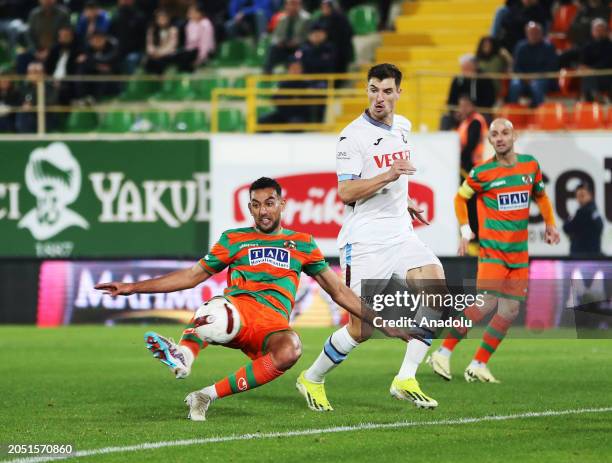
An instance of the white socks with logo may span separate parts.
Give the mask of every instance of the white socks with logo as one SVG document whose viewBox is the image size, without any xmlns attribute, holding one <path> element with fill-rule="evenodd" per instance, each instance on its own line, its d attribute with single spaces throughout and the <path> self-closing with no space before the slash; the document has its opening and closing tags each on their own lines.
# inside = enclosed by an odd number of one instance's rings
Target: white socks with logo
<svg viewBox="0 0 612 463">
<path fill-rule="evenodd" d="M 324 382 L 325 375 L 346 359 L 348 353 L 355 348 L 358 344 L 349 333 L 346 325 L 332 334 L 325 342 L 322 352 L 311 366 L 305 373 L 305 378 L 312 382 L 320 383 Z"/>
</svg>

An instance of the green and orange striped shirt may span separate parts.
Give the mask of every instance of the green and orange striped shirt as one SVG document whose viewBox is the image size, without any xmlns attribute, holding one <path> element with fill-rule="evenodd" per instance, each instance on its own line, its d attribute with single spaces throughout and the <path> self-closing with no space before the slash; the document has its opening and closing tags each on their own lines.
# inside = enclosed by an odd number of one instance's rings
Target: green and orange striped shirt
<svg viewBox="0 0 612 463">
<path fill-rule="evenodd" d="M 477 207 L 479 224 L 480 262 L 498 263 L 511 268 L 528 267 L 528 229 L 530 200 L 544 193 L 544 185 L 539 164 L 533 156 L 528 154 L 517 154 L 517 162 L 511 166 L 505 166 L 498 163 L 495 157 L 473 168 L 459 191 L 460 196 L 468 199 L 477 194 Z"/>
<path fill-rule="evenodd" d="M 328 264 L 311 235 L 283 229 L 277 234 L 264 234 L 252 227 L 227 230 L 223 232 L 219 240 L 199 263 L 207 272 L 214 274 L 228 267 L 227 280 L 227 287 L 224 292 L 225 296 L 249 295 L 265 306 L 278 312 L 288 319 L 295 302 L 295 298 L 302 271 L 311 276 L 315 275 L 328 268 Z"/>
</svg>

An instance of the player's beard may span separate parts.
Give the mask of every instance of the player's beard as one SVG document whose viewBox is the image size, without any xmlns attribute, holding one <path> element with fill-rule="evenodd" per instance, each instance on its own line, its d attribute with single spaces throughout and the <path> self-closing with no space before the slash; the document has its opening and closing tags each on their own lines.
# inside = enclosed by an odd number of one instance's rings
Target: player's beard
<svg viewBox="0 0 612 463">
<path fill-rule="evenodd" d="M 277 219 L 271 222 L 269 226 L 264 226 L 261 222 L 261 221 L 256 222 L 256 225 L 259 230 L 264 233 L 270 233 L 278 229 L 280 225 L 280 217 L 277 218 Z"/>
</svg>

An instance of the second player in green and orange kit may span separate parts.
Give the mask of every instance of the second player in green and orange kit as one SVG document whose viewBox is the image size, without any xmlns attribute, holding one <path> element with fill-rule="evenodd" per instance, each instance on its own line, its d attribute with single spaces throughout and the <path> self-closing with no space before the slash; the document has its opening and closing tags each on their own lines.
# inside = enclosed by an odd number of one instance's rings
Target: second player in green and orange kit
<svg viewBox="0 0 612 463">
<path fill-rule="evenodd" d="M 448 380 L 452 378 L 450 367 L 450 356 L 456 346 L 467 334 L 468 325 L 479 322 L 490 312 L 497 307 L 497 312 L 487 326 L 480 346 L 476 352 L 473 360 L 463 373 L 466 381 L 498 382 L 487 368 L 487 363 L 502 341 L 519 311 L 520 303 L 526 299 L 529 273 L 528 238 L 529 207 L 532 199 L 536 202 L 546 224 L 546 241 L 550 244 L 557 244 L 559 239 L 551 203 L 546 195 L 541 170 L 538 162 L 532 155 L 514 153 L 514 143 L 516 136 L 511 122 L 505 119 L 497 119 L 490 125 L 489 140 L 495 150 L 495 157 L 473 168 L 459 190 L 455 200 L 455 208 L 462 236 L 459 254 L 465 256 L 469 240 L 473 235 L 468 223 L 467 201 L 476 194 L 480 246 L 478 259 L 477 290 L 486 296 L 482 305 L 474 305 L 464 310 L 461 316 L 465 322 L 465 326 L 452 328 L 439 349 L 430 356 L 428 361 L 436 373 Z"/>
</svg>

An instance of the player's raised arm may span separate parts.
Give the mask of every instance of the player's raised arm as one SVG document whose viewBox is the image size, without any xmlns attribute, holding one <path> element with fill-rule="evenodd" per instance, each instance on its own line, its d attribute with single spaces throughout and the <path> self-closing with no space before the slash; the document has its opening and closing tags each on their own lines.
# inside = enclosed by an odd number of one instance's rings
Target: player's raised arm
<svg viewBox="0 0 612 463">
<path fill-rule="evenodd" d="M 374 326 L 374 318 L 378 315 L 370 308 L 368 308 L 354 292 L 344 284 L 334 271 L 328 267 L 313 277 L 321 287 L 324 290 L 329 294 L 336 304 L 344 308 L 353 315 L 357 317 L 369 325 Z M 395 337 L 408 341 L 410 337 L 406 332 L 400 329 L 388 327 L 384 325 L 379 328 L 386 336 Z"/>
<path fill-rule="evenodd" d="M 160 277 L 141 281 L 133 283 L 111 282 L 97 284 L 95 288 L 113 296 L 123 295 L 125 296 L 137 293 L 166 293 L 191 288 L 203 282 L 209 278 L 211 274 L 202 268 L 201 264 L 197 263 L 190 268 L 178 270 Z"/>
</svg>

